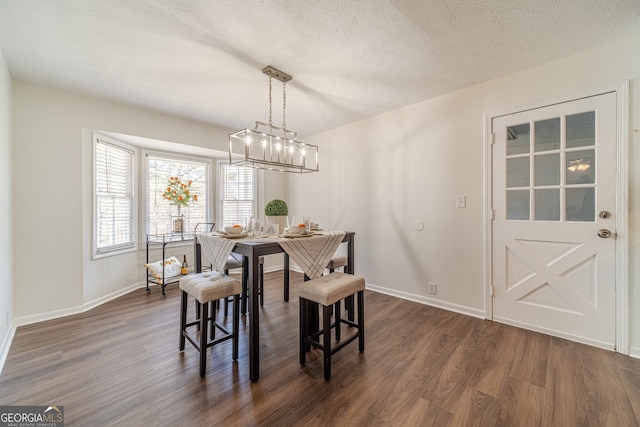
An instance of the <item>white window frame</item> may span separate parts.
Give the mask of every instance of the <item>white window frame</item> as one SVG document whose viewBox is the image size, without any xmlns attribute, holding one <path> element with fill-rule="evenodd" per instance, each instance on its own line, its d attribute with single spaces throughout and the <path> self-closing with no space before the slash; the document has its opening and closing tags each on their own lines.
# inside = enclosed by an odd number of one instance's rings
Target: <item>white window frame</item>
<svg viewBox="0 0 640 427">
<path fill-rule="evenodd" d="M 209 222 L 212 217 L 211 209 L 213 197 L 213 191 L 215 184 L 211 178 L 213 175 L 212 171 L 213 163 L 211 159 L 199 156 L 192 156 L 170 152 L 150 150 L 143 150 L 141 158 L 144 163 L 143 167 L 144 175 L 140 177 L 143 187 L 144 201 L 141 202 L 141 206 L 143 222 L 140 229 L 143 234 L 142 239 L 146 239 L 146 235 L 150 233 L 153 234 L 150 229 L 148 208 L 149 204 L 150 191 L 148 183 L 149 169 L 149 157 L 161 158 L 170 161 L 182 161 L 202 163 L 206 164 L 206 173 L 205 182 L 207 187 L 205 197 L 206 202 L 205 209 L 205 219 Z M 194 230 L 185 230 L 185 234 L 191 234 Z"/>
<path fill-rule="evenodd" d="M 93 217 L 92 258 L 96 259 L 134 251 L 136 251 L 138 246 L 137 231 L 137 222 L 138 198 L 136 193 L 138 152 L 137 148 L 99 133 L 94 133 L 92 144 L 92 169 Z M 131 196 L 130 194 L 132 208 L 130 221 L 131 233 L 131 241 L 105 248 L 98 248 L 98 206 L 97 175 L 98 145 L 102 143 L 110 145 L 117 148 L 131 153 Z"/>
<path fill-rule="evenodd" d="M 225 201 L 224 197 L 225 173 L 225 166 L 229 166 L 229 162 L 224 160 L 218 160 L 217 164 L 218 174 L 217 172 L 218 180 L 218 189 L 217 200 L 218 210 L 216 226 L 217 229 L 222 229 L 224 226 L 223 218 L 224 212 L 224 205 Z M 252 171 L 253 177 L 253 199 L 251 207 L 252 211 L 250 217 L 257 217 L 258 187 L 258 177 L 257 170 L 253 168 L 247 167 L 246 168 Z M 239 218 L 239 222 L 244 226 L 245 218 Z M 231 167 L 239 167 L 235 166 L 231 165 Z"/>
</svg>

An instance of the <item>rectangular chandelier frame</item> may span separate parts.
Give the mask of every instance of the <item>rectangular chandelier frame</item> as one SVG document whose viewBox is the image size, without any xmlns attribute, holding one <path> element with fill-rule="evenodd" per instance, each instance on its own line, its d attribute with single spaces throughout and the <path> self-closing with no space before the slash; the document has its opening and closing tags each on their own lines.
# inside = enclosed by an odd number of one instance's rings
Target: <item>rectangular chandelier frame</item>
<svg viewBox="0 0 640 427">
<path fill-rule="evenodd" d="M 231 165 L 246 166 L 261 169 L 302 174 L 319 171 L 318 146 L 302 142 L 297 137 L 297 133 L 286 129 L 274 126 L 261 122 L 255 122 L 257 126 L 253 129 L 245 128 L 229 134 L 229 161 Z"/>
</svg>

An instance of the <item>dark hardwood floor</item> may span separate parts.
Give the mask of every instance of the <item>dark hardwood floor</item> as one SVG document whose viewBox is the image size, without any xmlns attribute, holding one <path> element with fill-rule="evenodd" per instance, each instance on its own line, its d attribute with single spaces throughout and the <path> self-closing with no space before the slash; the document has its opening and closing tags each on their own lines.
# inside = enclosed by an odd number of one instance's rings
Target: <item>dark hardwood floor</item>
<svg viewBox="0 0 640 427">
<path fill-rule="evenodd" d="M 612 352 L 367 291 L 366 296 L 366 352 L 359 354 L 356 340 L 333 357 L 332 381 L 323 380 L 322 360 L 317 350 L 308 355 L 306 368 L 298 365 L 298 304 L 295 289 L 302 276 L 292 272 L 292 297 L 289 303 L 282 302 L 282 275 L 277 272 L 266 274 L 265 305 L 261 314 L 261 379 L 256 384 L 249 381 L 246 333 L 247 318 L 241 320 L 240 358 L 236 364 L 231 359 L 230 340 L 210 350 L 206 378 L 199 378 L 197 352 L 188 344 L 184 353 L 178 352 L 178 324 L 179 292 L 176 285 L 169 286 L 165 298 L 157 287 L 148 296 L 142 288 L 86 313 L 18 328 L 0 379 L 0 405 L 64 405 L 66 426 L 148 426 L 253 425 L 352 426 L 638 426 L 640 421 L 640 361 Z"/>
</svg>

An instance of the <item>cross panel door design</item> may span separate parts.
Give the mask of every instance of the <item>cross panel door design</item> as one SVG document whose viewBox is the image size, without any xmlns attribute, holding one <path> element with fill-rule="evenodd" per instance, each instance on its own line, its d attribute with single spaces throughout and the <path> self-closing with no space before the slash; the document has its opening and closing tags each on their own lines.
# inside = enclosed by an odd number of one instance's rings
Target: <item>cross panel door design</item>
<svg viewBox="0 0 640 427">
<path fill-rule="evenodd" d="M 493 269 L 493 315 L 495 320 L 611 349 L 615 348 L 615 252 L 616 166 L 616 93 L 600 95 L 494 118 L 491 129 L 494 134 L 492 191 L 494 215 L 492 243 Z"/>
</svg>

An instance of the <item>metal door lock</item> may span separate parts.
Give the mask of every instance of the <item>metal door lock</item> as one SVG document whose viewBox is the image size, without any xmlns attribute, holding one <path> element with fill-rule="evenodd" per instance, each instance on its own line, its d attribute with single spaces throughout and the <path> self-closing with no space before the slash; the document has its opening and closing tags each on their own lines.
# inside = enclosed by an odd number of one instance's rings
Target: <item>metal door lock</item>
<svg viewBox="0 0 640 427">
<path fill-rule="evenodd" d="M 609 238 L 611 235 L 612 234 L 610 230 L 606 229 L 600 229 L 599 231 L 598 229 L 597 235 L 602 238 Z"/>
</svg>

